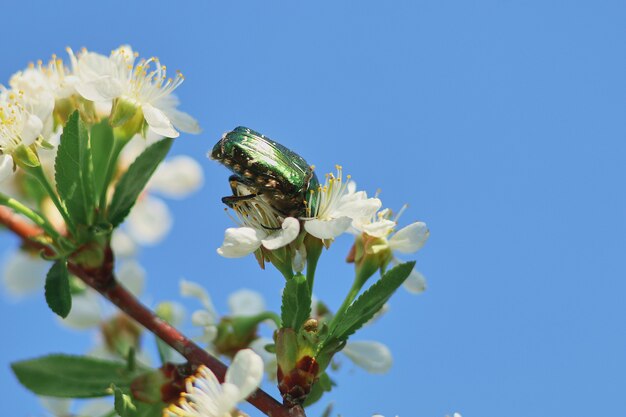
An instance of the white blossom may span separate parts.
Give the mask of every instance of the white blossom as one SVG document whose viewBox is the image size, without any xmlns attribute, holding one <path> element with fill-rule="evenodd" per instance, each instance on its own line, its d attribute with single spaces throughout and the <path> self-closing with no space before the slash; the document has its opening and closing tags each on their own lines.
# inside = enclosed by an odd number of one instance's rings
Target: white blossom
<svg viewBox="0 0 626 417">
<path fill-rule="evenodd" d="M 248 397 L 259 387 L 263 373 L 263 360 L 255 353 L 250 348 L 238 351 L 226 373 L 224 383 L 220 384 L 217 378 L 212 371 L 203 365 L 199 367 L 195 375 L 186 380 L 186 390 L 177 404 L 170 405 L 166 410 L 167 416 L 174 417 L 229 417 L 238 415 L 235 409 L 237 405 Z"/>
<path fill-rule="evenodd" d="M 393 360 L 391 352 L 387 346 L 379 342 L 373 341 L 349 341 L 341 352 L 345 355 L 356 365 L 370 373 L 379 374 L 388 372 L 393 364 Z"/>
<path fill-rule="evenodd" d="M 307 232 L 316 237 L 323 240 L 332 240 L 349 229 L 353 225 L 357 225 L 370 218 L 381 206 L 380 200 L 376 198 L 368 198 L 364 191 L 357 192 L 355 184 L 350 180 L 350 176 L 346 176 L 348 181 L 344 181 L 341 167 L 337 165 L 337 175 L 327 174 L 325 184 L 319 186 L 317 190 L 309 190 L 313 194 L 312 199 L 314 208 L 304 220 L 304 227 Z"/>
<path fill-rule="evenodd" d="M 187 114 L 176 109 L 180 101 L 171 93 L 183 82 L 184 78 L 179 71 L 174 78 L 168 78 L 166 67 L 160 63 L 158 58 L 141 59 L 135 63 L 137 56 L 130 46 L 123 46 L 111 52 L 109 57 L 93 52 L 83 51 L 76 55 L 68 49 L 77 77 L 76 88 L 79 94 L 86 99 L 96 102 L 119 100 L 123 100 L 133 105 L 142 112 L 147 124 L 155 133 L 167 137 L 175 137 L 179 136 L 178 130 L 190 133 L 199 133 L 200 129 L 197 121 Z"/>
<path fill-rule="evenodd" d="M 209 350 L 213 350 L 212 344 L 217 336 L 217 326 L 220 320 L 220 316 L 216 310 L 209 294 L 203 287 L 194 282 L 186 280 L 182 280 L 180 284 L 180 292 L 183 296 L 196 298 L 202 305 L 204 309 L 196 310 L 192 315 L 192 324 L 201 328 L 203 333 L 199 340 L 207 345 Z M 228 299 L 229 310 L 228 317 L 241 317 L 258 315 L 266 310 L 265 302 L 262 296 L 258 292 L 243 288 L 231 294 Z"/>
<path fill-rule="evenodd" d="M 43 288 L 47 272 L 50 267 L 50 263 L 41 258 L 39 255 L 30 253 L 22 250 L 16 250 L 7 254 L 4 261 L 2 278 L 5 287 L 10 294 L 16 296 L 23 296 Z"/>
<path fill-rule="evenodd" d="M 15 163 L 13 159 L 14 153 L 20 146 L 30 146 L 43 140 L 44 125 L 44 121 L 51 116 L 52 108 L 46 105 L 42 102 L 38 103 L 27 101 L 24 97 L 23 93 L 5 89 L 0 85 L 0 154 L 0 182 L 9 178 L 14 170 Z"/>
<path fill-rule="evenodd" d="M 391 263 L 395 265 L 400 263 L 394 252 L 404 254 L 408 254 L 416 252 L 422 248 L 426 242 L 429 236 L 429 231 L 425 223 L 421 222 L 415 222 L 396 231 L 397 223 L 399 218 L 405 210 L 406 206 L 404 206 L 392 221 L 390 219 L 393 213 L 388 209 L 381 210 L 368 222 L 364 222 L 356 227 L 357 231 L 362 232 L 373 237 L 378 238 L 378 242 L 369 248 L 374 254 L 384 251 L 390 251 L 392 255 Z M 424 276 L 418 271 L 413 269 L 410 274 L 403 284 L 406 290 L 415 294 L 423 292 L 426 288 L 426 282 Z"/>
</svg>

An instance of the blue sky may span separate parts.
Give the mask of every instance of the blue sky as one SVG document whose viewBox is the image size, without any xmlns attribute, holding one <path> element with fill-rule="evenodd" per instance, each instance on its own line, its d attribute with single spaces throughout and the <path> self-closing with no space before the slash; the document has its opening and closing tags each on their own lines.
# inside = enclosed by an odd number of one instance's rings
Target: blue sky
<svg viewBox="0 0 626 417">
<path fill-rule="evenodd" d="M 380 188 L 384 204 L 394 209 L 410 204 L 400 223 L 424 220 L 430 227 L 432 237 L 416 259 L 430 286 L 420 297 L 401 291 L 392 299 L 390 313 L 358 337 L 386 342 L 394 352 L 395 366 L 386 376 L 372 376 L 347 364 L 336 378 L 339 385 L 329 398 L 344 416 L 394 415 L 436 417 L 459 410 L 466 417 L 520 417 L 613 415 L 624 408 L 623 377 L 626 371 L 626 122 L 626 52 L 623 2 L 535 1 L 479 1 L 316 2 L 302 6 L 289 2 L 190 2 L 185 4 L 112 1 L 91 6 L 81 2 L 28 4 L 14 1 L 3 6 L 1 81 L 31 61 L 83 46 L 103 53 L 128 42 L 144 56 L 157 55 L 170 69 L 181 68 L 187 79 L 178 92 L 183 109 L 199 119 L 203 134 L 178 138 L 172 153 L 191 155 L 204 165 L 206 186 L 189 200 L 172 202 L 176 228 L 162 245 L 142 251 L 141 260 L 149 272 L 148 300 L 161 301 L 176 293 L 181 276 L 206 284 L 221 310 L 226 311 L 226 295 L 243 286 L 263 292 L 274 309 L 278 307 L 281 278 L 273 270 L 259 271 L 253 259 L 225 260 L 214 252 L 230 222 L 218 198 L 228 193 L 227 171 L 204 156 L 222 133 L 240 124 L 252 127 L 296 150 L 323 173 L 341 163 L 362 188 L 372 193 Z M 8 362 L 51 352 L 84 352 L 92 344 L 89 336 L 60 328 L 39 294 L 17 303 L 0 293 L 0 331 L 6 336 L 0 346 L 3 411 L 14 416 L 43 416 L 32 396 L 19 386 L 8 370 Z M 350 285 L 352 269 L 342 261 L 351 243 L 346 235 L 322 258 L 315 294 L 336 308 Z M 0 246 L 6 252 L 17 243 L 4 234 Z"/>
</svg>

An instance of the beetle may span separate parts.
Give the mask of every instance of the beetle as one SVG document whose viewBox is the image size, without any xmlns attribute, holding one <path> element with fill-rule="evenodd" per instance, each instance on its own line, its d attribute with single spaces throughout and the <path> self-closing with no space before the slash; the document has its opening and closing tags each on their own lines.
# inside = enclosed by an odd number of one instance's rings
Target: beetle
<svg viewBox="0 0 626 417">
<path fill-rule="evenodd" d="M 233 195 L 222 198 L 222 202 L 232 208 L 239 202 L 259 196 L 264 196 L 271 206 L 284 216 L 291 217 L 299 217 L 315 212 L 315 203 L 314 193 L 319 186 L 319 182 L 311 166 L 300 156 L 286 147 L 255 131 L 246 127 L 240 126 L 227 133 L 216 143 L 211 152 L 210 157 L 230 169 L 233 173 L 229 179 Z M 248 190 L 250 194 L 242 194 L 241 189 Z"/>
</svg>

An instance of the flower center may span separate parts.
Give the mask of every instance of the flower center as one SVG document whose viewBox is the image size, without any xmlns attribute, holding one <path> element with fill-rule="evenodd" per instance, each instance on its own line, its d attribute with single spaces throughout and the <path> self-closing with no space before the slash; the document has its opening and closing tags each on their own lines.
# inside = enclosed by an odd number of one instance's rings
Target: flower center
<svg viewBox="0 0 626 417">
<path fill-rule="evenodd" d="M 348 194 L 348 186 L 351 176 L 347 174 L 346 179 L 348 181 L 343 181 L 343 174 L 341 165 L 336 165 L 336 175 L 330 173 L 325 175 L 325 181 L 324 185 L 320 185 L 316 190 L 310 190 L 311 197 L 308 199 L 311 203 L 307 209 L 307 218 L 324 219 L 332 218 L 332 213 L 336 210 L 344 196 Z M 315 207 L 315 211 L 311 212 L 310 207 Z"/>
</svg>

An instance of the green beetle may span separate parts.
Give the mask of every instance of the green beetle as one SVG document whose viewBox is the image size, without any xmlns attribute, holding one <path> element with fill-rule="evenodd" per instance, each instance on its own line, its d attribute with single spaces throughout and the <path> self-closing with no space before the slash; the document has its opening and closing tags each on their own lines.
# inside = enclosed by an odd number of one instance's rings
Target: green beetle
<svg viewBox="0 0 626 417">
<path fill-rule="evenodd" d="M 234 174 L 229 179 L 234 195 L 222 198 L 223 202 L 230 207 L 234 207 L 237 202 L 261 195 L 265 196 L 272 206 L 284 216 L 301 217 L 315 212 L 315 202 L 313 190 L 317 191 L 319 182 L 311 166 L 300 156 L 284 146 L 251 129 L 241 126 L 225 134 L 213 148 L 210 156 L 231 170 Z M 250 194 L 240 195 L 238 184 L 244 185 L 246 189 L 250 190 Z"/>
</svg>

